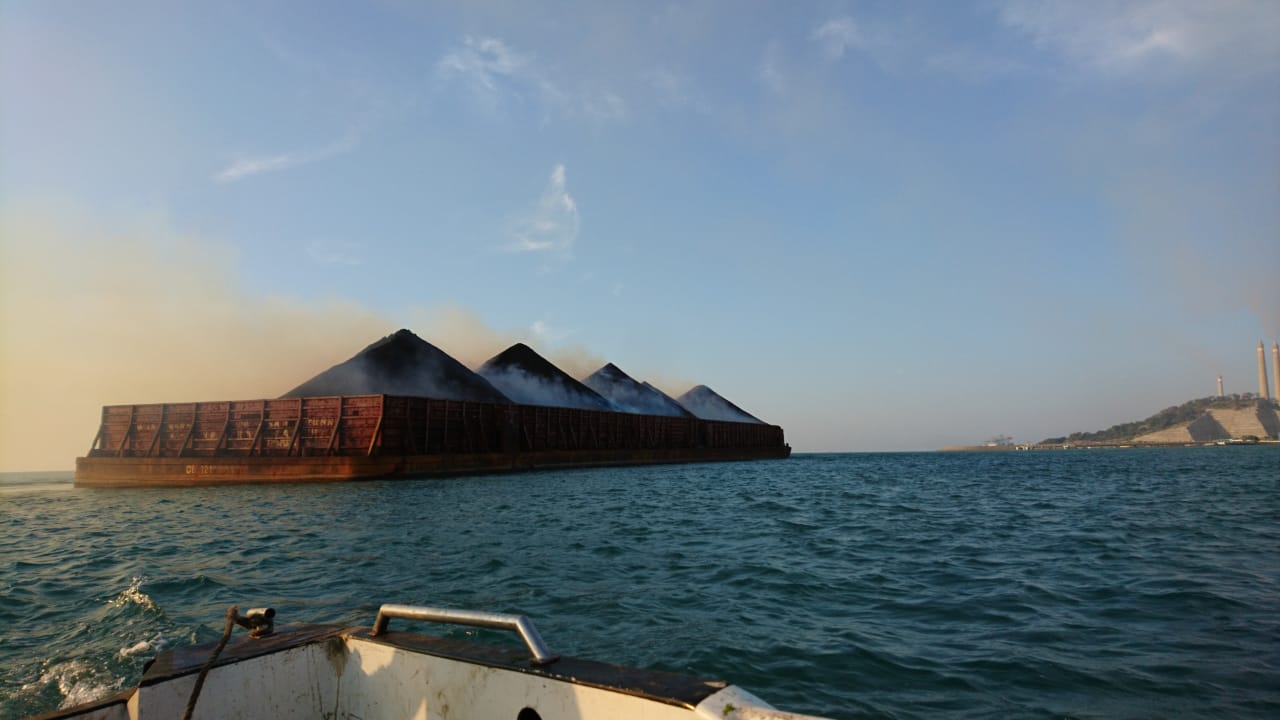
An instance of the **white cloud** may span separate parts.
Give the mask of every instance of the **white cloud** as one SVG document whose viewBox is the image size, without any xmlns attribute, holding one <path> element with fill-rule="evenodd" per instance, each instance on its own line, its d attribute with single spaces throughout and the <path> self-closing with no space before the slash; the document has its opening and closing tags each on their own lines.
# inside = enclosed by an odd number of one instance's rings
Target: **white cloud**
<svg viewBox="0 0 1280 720">
<path fill-rule="evenodd" d="M 558 163 L 553 169 L 538 204 L 520 224 L 515 233 L 515 241 L 506 248 L 516 252 L 554 252 L 569 255 L 578 235 L 580 220 L 577 204 L 567 190 L 566 167 Z"/>
<path fill-rule="evenodd" d="M 859 47 L 863 41 L 857 25 L 853 19 L 847 16 L 843 16 L 828 21 L 816 29 L 812 34 L 812 39 L 822 47 L 824 53 L 829 60 L 837 60 L 843 57 L 847 50 Z"/>
<path fill-rule="evenodd" d="M 467 35 L 464 39 L 464 47 L 448 54 L 437 63 L 437 72 L 445 77 L 458 77 L 470 84 L 474 89 L 488 93 L 497 93 L 500 84 L 515 79 L 522 80 L 533 75 L 527 70 L 528 60 L 514 52 L 500 39 L 489 37 L 475 38 Z"/>
<path fill-rule="evenodd" d="M 508 102 L 515 103 L 530 102 L 545 114 L 551 113 L 597 122 L 621 120 L 628 116 L 628 105 L 621 96 L 609 89 L 598 89 L 577 91 L 565 89 L 564 83 L 555 79 L 530 56 L 519 53 L 499 38 L 465 36 L 462 47 L 445 55 L 436 65 L 436 76 L 442 80 L 460 83 L 481 106 L 492 109 Z"/>
<path fill-rule="evenodd" d="M 251 158 L 242 158 L 234 162 L 215 175 L 214 179 L 218 182 L 232 182 L 250 176 L 283 169 L 298 163 L 294 156 L 283 154 L 284 155 L 266 156 Z"/>
<path fill-rule="evenodd" d="M 559 344 L 574 334 L 573 330 L 555 327 L 540 319 L 533 322 L 529 329 L 533 336 L 543 343 L 550 344 Z"/>
<path fill-rule="evenodd" d="M 998 15 L 1005 25 L 1030 35 L 1037 44 L 1082 65 L 1109 72 L 1127 72 L 1168 60 L 1191 65 L 1235 60 L 1241 69 L 1261 61 L 1273 65 L 1280 55 L 1276 38 L 1280 31 L 1280 4 L 1270 0 L 1142 0 L 1124 3 L 1083 3 L 1066 0 L 1004 0 Z"/>
<path fill-rule="evenodd" d="M 213 176 L 214 182 L 227 183 L 262 174 L 284 170 L 309 164 L 352 151 L 358 145 L 355 135 L 350 135 L 335 143 L 319 149 L 290 153 L 239 158 Z"/>
</svg>

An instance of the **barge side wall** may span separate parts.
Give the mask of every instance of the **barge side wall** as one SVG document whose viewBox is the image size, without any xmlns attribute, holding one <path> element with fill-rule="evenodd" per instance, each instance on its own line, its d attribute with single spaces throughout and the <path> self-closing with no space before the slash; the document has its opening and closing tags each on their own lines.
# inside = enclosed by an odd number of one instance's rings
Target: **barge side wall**
<svg viewBox="0 0 1280 720">
<path fill-rule="evenodd" d="M 384 477 L 448 475 L 485 472 L 507 472 L 549 468 L 782 458 L 791 454 L 779 426 L 536 406 L 440 400 L 417 397 L 366 395 L 197 403 L 106 406 L 90 453 L 77 461 L 76 485 L 88 487 L 219 484 L 245 482 L 315 482 Z"/>
</svg>

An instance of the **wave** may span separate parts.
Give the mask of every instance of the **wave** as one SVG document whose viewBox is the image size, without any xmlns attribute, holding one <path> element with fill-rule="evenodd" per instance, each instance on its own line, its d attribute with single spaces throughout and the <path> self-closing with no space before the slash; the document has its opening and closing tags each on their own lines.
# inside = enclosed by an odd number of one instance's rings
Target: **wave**
<svg viewBox="0 0 1280 720">
<path fill-rule="evenodd" d="M 45 668 L 37 681 L 22 686 L 20 693 L 25 694 L 38 694 L 52 685 L 63 698 L 58 705 L 61 709 L 96 700 L 121 690 L 126 678 L 122 676 L 113 677 L 101 667 L 82 659 L 73 659 L 52 664 Z"/>
<path fill-rule="evenodd" d="M 47 712 L 71 696 L 82 699 L 136 683 L 148 656 L 166 647 L 216 640 L 228 604 L 273 605 L 282 620 L 368 624 L 382 602 L 414 602 L 527 614 L 554 648 L 564 654 L 731 680 L 779 707 L 838 717 L 1243 717 L 1279 717 L 1277 582 L 1274 448 L 1236 453 L 1168 452 L 1007 455 L 997 467 L 980 458 L 937 455 L 819 456 L 774 463 L 556 471 L 520 476 L 282 488 L 277 486 L 46 495 L 40 503 L 10 503 L 0 518 L 11 540 L 0 540 L 0 620 L 25 630 L 0 644 L 0 719 Z M 1207 483 L 1193 488 L 1170 471 L 1196 460 Z"/>
<path fill-rule="evenodd" d="M 134 605 L 146 610 L 159 610 L 152 598 L 140 590 L 147 579 L 145 576 L 133 576 L 128 587 L 106 603 L 110 607 L 119 608 Z"/>
</svg>

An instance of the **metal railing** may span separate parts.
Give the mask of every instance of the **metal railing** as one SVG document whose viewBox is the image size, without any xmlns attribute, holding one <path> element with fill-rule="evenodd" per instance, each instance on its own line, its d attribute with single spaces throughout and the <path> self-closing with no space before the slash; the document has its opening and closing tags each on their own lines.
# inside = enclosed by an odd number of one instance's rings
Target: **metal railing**
<svg viewBox="0 0 1280 720">
<path fill-rule="evenodd" d="M 518 631 L 531 654 L 533 664 L 542 665 L 556 661 L 560 656 L 550 652 L 531 621 L 526 616 L 520 615 L 493 613 L 444 608 L 394 604 L 383 604 L 378 613 L 371 634 L 377 636 L 386 632 L 389 620 L 393 618 Z"/>
</svg>

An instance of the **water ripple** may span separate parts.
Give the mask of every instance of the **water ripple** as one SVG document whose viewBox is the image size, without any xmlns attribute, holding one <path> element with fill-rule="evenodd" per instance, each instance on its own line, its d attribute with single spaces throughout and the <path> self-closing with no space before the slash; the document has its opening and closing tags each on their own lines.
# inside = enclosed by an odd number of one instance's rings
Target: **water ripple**
<svg viewBox="0 0 1280 720">
<path fill-rule="evenodd" d="M 146 658 L 167 646 L 216 639 L 227 604 L 273 605 L 285 619 L 367 624 L 381 602 L 423 603 L 529 614 L 557 652 L 732 680 L 780 707 L 841 718 L 1280 717 L 1280 457 L 1272 447 L 1127 452 L 809 455 L 782 462 L 629 468 L 425 481 L 131 491 L 69 491 L 65 479 L 0 481 L 0 718 L 41 712 L 136 682 Z M 442 627 L 439 631 L 489 642 L 514 642 L 502 633 Z"/>
</svg>

